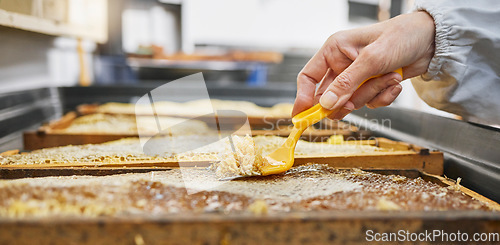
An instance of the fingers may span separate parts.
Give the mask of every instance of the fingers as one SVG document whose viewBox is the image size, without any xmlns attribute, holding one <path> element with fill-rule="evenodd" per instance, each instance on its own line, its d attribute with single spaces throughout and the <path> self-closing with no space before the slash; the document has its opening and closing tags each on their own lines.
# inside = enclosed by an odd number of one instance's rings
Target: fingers
<svg viewBox="0 0 500 245">
<path fill-rule="evenodd" d="M 314 95 L 316 88 L 316 84 L 314 83 L 315 82 L 302 80 L 300 83 L 298 80 L 297 87 L 297 93 L 292 112 L 292 116 L 294 116 L 299 113 L 313 106 L 314 104 Z"/>
<path fill-rule="evenodd" d="M 402 80 L 401 74 L 396 73 L 392 72 L 385 75 L 375 78 L 369 80 L 359 87 L 353 94 L 350 100 L 354 105 L 354 109 L 359 109 L 366 105 L 367 103 L 371 101 L 383 91 L 387 89 L 392 86 L 399 84 Z"/>
<path fill-rule="evenodd" d="M 320 103 L 325 109 L 332 110 L 340 109 L 347 102 L 354 92 L 362 82 L 371 76 L 377 74 L 378 70 L 377 66 L 369 64 L 371 59 L 365 58 L 360 56 L 356 60 L 341 73 L 337 76 L 334 81 L 330 84 L 321 97 L 319 101 Z"/>
<path fill-rule="evenodd" d="M 381 92 L 366 104 L 367 108 L 373 109 L 390 105 L 397 97 L 402 91 L 402 86 L 398 83 L 391 86 Z M 360 108 L 355 108 L 354 102 L 348 101 L 340 111 L 334 115 L 330 115 L 329 118 L 335 120 L 342 120 L 343 118 L 354 110 Z"/>
<path fill-rule="evenodd" d="M 390 105 L 397 97 L 402 91 L 402 87 L 399 83 L 389 87 L 380 93 L 374 98 L 365 105 L 369 108 L 373 109 Z M 340 111 L 334 115 L 330 115 L 329 118 L 335 120 L 341 120 L 355 109 L 354 103 L 348 101 Z"/>
<path fill-rule="evenodd" d="M 304 67 L 297 77 L 297 98 L 295 102 L 292 114 L 293 116 L 310 107 L 313 106 L 315 98 L 315 86 L 323 80 L 325 85 L 321 85 L 319 90 L 321 93 L 326 90 L 321 86 L 328 86 L 336 75 L 334 71 L 341 71 L 347 68 L 358 55 L 355 48 L 346 44 L 342 45 L 342 49 L 339 49 L 338 40 L 343 35 L 336 33 L 329 38 L 322 47 L 311 59 Z M 326 73 L 331 69 L 331 74 Z M 324 79 L 327 75 L 328 75 L 328 79 Z"/>
<path fill-rule="evenodd" d="M 325 76 L 317 88 L 316 91 L 314 99 L 314 104 L 318 103 L 320 98 L 326 90 L 330 84 L 334 81 L 335 77 L 333 70 L 329 69 L 328 70 Z"/>
<path fill-rule="evenodd" d="M 338 111 L 334 117 L 343 117 L 349 110 L 344 108 L 350 100 L 354 108 L 359 108 L 367 104 L 372 108 L 388 105 L 401 93 L 402 88 L 398 83 L 403 79 L 396 74 L 386 75 L 380 78 L 373 79 L 362 86 L 358 86 L 366 79 L 374 75 L 383 74 L 403 66 L 406 78 L 425 73 L 434 54 L 434 45 L 435 27 L 434 20 L 425 12 L 402 15 L 390 20 L 354 30 L 338 32 L 330 37 L 299 74 L 297 81 L 298 85 L 297 97 L 293 111 L 294 115 L 312 106 L 317 100 L 325 109 Z M 316 85 L 323 80 L 320 85 L 316 91 Z"/>
<path fill-rule="evenodd" d="M 299 74 L 297 78 L 297 93 L 296 98 L 292 112 L 292 117 L 299 113 L 313 106 L 314 104 L 314 98 L 316 90 L 316 84 L 322 80 L 329 68 L 324 58 L 321 57 L 321 53 L 317 52 L 311 59 L 302 70 Z"/>
<path fill-rule="evenodd" d="M 390 105 L 397 97 L 400 94 L 402 90 L 402 86 L 400 84 L 396 84 L 391 86 L 385 90 L 383 91 L 365 105 L 371 109 Z"/>
<path fill-rule="evenodd" d="M 400 74 L 392 72 L 376 78 L 371 79 L 363 84 L 354 92 L 352 96 L 339 112 L 334 115 L 331 115 L 330 118 L 340 120 L 344 118 L 349 113 L 366 105 L 374 108 L 388 105 L 394 101 L 401 91 L 400 86 L 396 86 L 401 82 L 402 78 Z"/>
<path fill-rule="evenodd" d="M 334 115 L 330 115 L 329 118 L 335 120 L 339 120 L 343 119 L 346 115 L 350 113 L 354 110 L 355 110 L 354 105 L 352 102 L 348 101 L 340 111 Z"/>
<path fill-rule="evenodd" d="M 330 38 L 306 65 L 299 74 L 297 80 L 297 95 L 292 114 L 294 116 L 312 106 L 317 100 L 325 109 L 332 110 L 339 110 L 343 107 L 363 81 L 372 76 L 387 70 L 390 66 L 384 62 L 380 62 L 380 58 L 383 53 L 378 45 L 370 45 L 365 47 L 358 53 L 359 50 L 355 44 L 360 42 L 352 38 L 347 40 L 351 42 L 343 42 L 339 43 L 344 34 L 339 34 Z M 378 93 L 392 84 L 382 86 L 378 83 L 374 83 L 381 88 L 372 88 L 371 96 L 355 102 L 357 107 L 360 103 L 365 104 L 377 95 Z M 322 81 L 317 90 L 316 85 Z"/>
</svg>

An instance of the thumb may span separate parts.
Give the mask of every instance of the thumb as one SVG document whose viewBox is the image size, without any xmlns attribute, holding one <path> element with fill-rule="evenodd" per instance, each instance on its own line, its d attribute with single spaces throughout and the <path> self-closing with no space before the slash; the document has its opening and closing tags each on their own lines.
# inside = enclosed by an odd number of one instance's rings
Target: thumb
<svg viewBox="0 0 500 245">
<path fill-rule="evenodd" d="M 330 110 L 335 110 L 341 108 L 347 102 L 358 87 L 367 79 L 372 76 L 377 74 L 377 72 L 373 65 L 368 64 L 359 60 L 365 60 L 358 57 L 354 62 L 335 78 L 333 82 L 329 86 L 321 97 L 319 101 L 323 108 Z"/>
</svg>

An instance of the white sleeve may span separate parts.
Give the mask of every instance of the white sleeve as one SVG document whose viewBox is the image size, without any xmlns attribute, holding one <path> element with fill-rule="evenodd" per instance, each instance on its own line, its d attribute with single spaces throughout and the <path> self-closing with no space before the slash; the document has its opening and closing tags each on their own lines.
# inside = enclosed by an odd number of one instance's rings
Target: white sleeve
<svg viewBox="0 0 500 245">
<path fill-rule="evenodd" d="M 489 124 L 500 124 L 500 1 L 494 0 L 416 0 L 415 11 L 425 11 L 433 17 L 436 25 L 435 44 L 435 53 L 426 73 L 421 76 L 412 79 L 412 83 L 420 97 L 430 106 L 462 116 L 466 120 Z"/>
</svg>

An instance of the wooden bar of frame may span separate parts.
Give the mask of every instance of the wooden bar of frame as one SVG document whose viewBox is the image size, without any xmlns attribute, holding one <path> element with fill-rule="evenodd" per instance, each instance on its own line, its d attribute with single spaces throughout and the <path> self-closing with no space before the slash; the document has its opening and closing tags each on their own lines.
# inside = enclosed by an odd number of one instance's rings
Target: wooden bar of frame
<svg viewBox="0 0 500 245">
<path fill-rule="evenodd" d="M 369 230 L 376 232 L 396 233 L 400 230 L 412 234 L 422 234 L 438 231 L 442 233 L 467 233 L 470 239 L 476 233 L 497 234 L 500 229 L 500 214 L 496 212 L 456 211 L 444 212 L 388 212 L 331 211 L 327 212 L 294 212 L 260 216 L 248 214 L 195 214 L 180 214 L 168 216 L 149 215 L 145 216 L 131 215 L 126 217 L 65 218 L 56 216 L 50 219 L 0 219 L 0 244 L 154 244 L 331 244 L 335 245 L 354 244 L 367 244 L 367 234 Z M 494 242 L 486 242 L 480 244 L 497 244 Z M 421 244 L 435 244 L 429 241 Z"/>
<path fill-rule="evenodd" d="M 102 132 L 96 133 L 61 133 L 56 131 L 69 127 L 74 120 L 78 118 L 78 112 L 69 112 L 59 119 L 42 126 L 36 131 L 28 131 L 23 133 L 24 147 L 25 150 L 34 150 L 44 148 L 70 145 L 97 144 L 129 137 L 138 137 L 138 133 L 106 133 Z M 366 132 L 359 134 L 357 128 L 339 121 L 335 122 L 328 120 L 324 129 L 316 129 L 306 130 L 300 139 L 313 142 L 319 142 L 326 141 L 331 135 L 342 135 L 345 140 L 360 139 L 361 137 L 365 138 L 369 136 Z M 265 118 L 249 117 L 248 119 L 251 125 L 255 126 L 257 129 L 252 128 L 251 132 L 253 136 L 262 135 L 288 136 L 292 128 L 283 125 L 288 125 L 290 119 L 278 118 Z M 85 115 L 91 114 L 92 109 L 80 109 L 78 110 Z M 213 116 L 204 121 L 207 122 L 213 122 Z M 225 123 L 231 123 L 231 119 L 225 118 Z M 216 130 L 218 125 L 209 125 Z M 80 107 L 85 108 L 90 105 L 83 105 Z M 265 129 L 271 125 L 272 129 Z M 233 121 L 239 121 L 237 117 Z"/>
<path fill-rule="evenodd" d="M 296 156 L 294 165 L 300 165 L 310 163 L 319 163 L 338 168 L 382 169 L 416 169 L 430 174 L 443 175 L 443 152 L 433 151 L 410 144 L 402 142 L 398 142 L 383 138 L 377 138 L 373 140 L 355 141 L 345 141 L 344 144 L 355 144 L 376 146 L 385 149 L 386 151 L 364 153 L 344 155 L 334 154 L 308 155 Z M 176 160 L 154 161 L 142 161 L 135 161 L 112 163 L 80 162 L 78 163 L 57 163 L 29 165 L 8 165 L 0 166 L 1 169 L 42 169 L 65 168 L 114 168 L 119 169 L 123 168 L 144 167 L 169 168 L 183 166 L 188 166 L 207 167 L 211 161 L 188 161 L 180 162 Z"/>
<path fill-rule="evenodd" d="M 23 133 L 24 147 L 25 150 L 34 150 L 51 147 L 55 147 L 67 145 L 97 144 L 131 137 L 138 137 L 138 134 L 105 134 L 99 133 L 77 134 L 71 134 L 49 133 L 38 131 L 28 131 Z M 305 132 L 300 138 L 304 140 L 314 142 L 321 142 L 325 141 L 333 135 L 342 135 L 347 140 L 357 138 L 353 132 L 344 130 L 315 130 L 310 132 Z M 251 130 L 253 136 L 264 135 L 271 135 L 284 137 L 288 136 L 289 131 L 283 130 Z"/>
</svg>

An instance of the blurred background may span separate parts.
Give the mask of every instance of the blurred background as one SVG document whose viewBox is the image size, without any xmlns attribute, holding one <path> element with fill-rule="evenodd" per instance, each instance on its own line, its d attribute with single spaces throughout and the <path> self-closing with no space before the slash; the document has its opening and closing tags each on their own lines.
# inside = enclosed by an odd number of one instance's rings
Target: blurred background
<svg viewBox="0 0 500 245">
<path fill-rule="evenodd" d="M 160 85 L 172 80 L 202 71 L 208 86 L 249 87 L 295 89 L 296 76 L 309 59 L 330 35 L 340 30 L 353 28 L 382 21 L 411 10 L 414 1 L 407 0 L 180 0 L 0 0 L 0 85 L 3 92 L 16 91 L 42 87 L 119 85 Z M 403 93 L 393 105 L 443 114 L 429 107 L 419 99 L 409 81 L 404 81 Z"/>
</svg>

